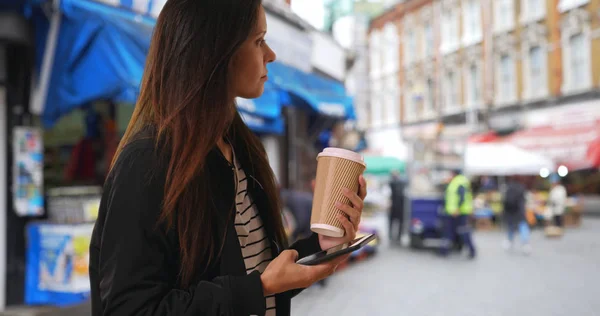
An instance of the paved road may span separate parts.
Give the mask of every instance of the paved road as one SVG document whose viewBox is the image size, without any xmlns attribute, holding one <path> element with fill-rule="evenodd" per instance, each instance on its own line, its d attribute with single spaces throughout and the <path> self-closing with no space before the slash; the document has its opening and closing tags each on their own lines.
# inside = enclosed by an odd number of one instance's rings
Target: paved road
<svg viewBox="0 0 600 316">
<path fill-rule="evenodd" d="M 508 253 L 501 248 L 503 237 L 501 232 L 482 232 L 475 236 L 480 255 L 474 262 L 457 256 L 443 260 L 427 252 L 415 252 L 408 249 L 383 245 L 381 251 L 374 258 L 356 264 L 334 275 L 326 288 L 311 287 L 292 301 L 293 315 L 412 315 L 445 315 L 476 316 L 515 315 L 539 316 L 566 315 L 600 315 L 600 219 L 586 217 L 581 228 L 567 231 L 563 239 L 547 240 L 540 231 L 534 232 L 532 238 L 533 252 L 529 257 L 518 253 Z"/>
</svg>

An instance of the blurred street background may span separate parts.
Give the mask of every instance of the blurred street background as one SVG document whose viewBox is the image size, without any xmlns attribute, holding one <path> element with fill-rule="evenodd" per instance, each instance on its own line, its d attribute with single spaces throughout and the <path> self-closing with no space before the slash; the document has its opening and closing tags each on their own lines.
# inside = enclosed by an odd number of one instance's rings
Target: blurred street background
<svg viewBox="0 0 600 316">
<path fill-rule="evenodd" d="M 268 24 L 267 42 L 277 55 L 277 61 L 268 65 L 269 75 L 263 96 L 252 100 L 238 98 L 235 102 L 245 122 L 262 141 L 285 200 L 282 214 L 289 239 L 303 238 L 307 231 L 318 153 L 328 146 L 358 151 L 365 158 L 368 193 L 359 234 L 375 233 L 380 238 L 352 256 L 332 277 L 304 291 L 292 301 L 292 315 L 600 315 L 600 274 L 595 266 L 600 257 L 600 0 L 263 0 Z M 88 245 L 108 167 L 134 109 L 153 28 L 165 0 L 0 0 L 0 315 L 89 315 Z"/>
</svg>

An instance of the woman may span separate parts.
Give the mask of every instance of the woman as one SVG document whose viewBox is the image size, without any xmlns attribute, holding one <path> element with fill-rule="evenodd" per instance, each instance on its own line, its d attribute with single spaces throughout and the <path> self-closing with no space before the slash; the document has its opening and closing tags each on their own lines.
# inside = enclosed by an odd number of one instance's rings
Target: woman
<svg viewBox="0 0 600 316">
<path fill-rule="evenodd" d="M 265 43 L 266 19 L 260 0 L 168 0 L 160 14 L 152 40 L 138 102 L 127 131 L 119 146 L 107 181 L 90 247 L 90 272 L 93 315 L 290 315 L 290 299 L 302 289 L 331 274 L 343 258 L 318 266 L 295 265 L 296 258 L 354 239 L 361 215 L 366 186 L 361 176 L 359 193 L 346 193 L 352 204 L 339 206 L 348 217 L 339 217 L 347 232 L 343 238 L 329 238 L 314 235 L 293 245 L 287 250 L 281 217 L 279 199 L 273 174 L 261 143 L 244 124 L 236 110 L 235 97 L 254 98 L 261 95 L 267 76 L 266 64 L 275 60 L 275 55 Z"/>
</svg>

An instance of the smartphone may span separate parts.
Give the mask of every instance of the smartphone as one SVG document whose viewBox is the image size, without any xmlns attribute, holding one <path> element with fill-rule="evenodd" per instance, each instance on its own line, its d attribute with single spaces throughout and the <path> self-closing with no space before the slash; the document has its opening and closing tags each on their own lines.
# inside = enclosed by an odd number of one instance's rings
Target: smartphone
<svg viewBox="0 0 600 316">
<path fill-rule="evenodd" d="M 369 243 L 377 237 L 373 233 L 362 237 L 357 238 L 351 242 L 349 242 L 335 246 L 326 250 L 321 251 L 299 259 L 296 263 L 304 265 L 317 265 L 331 260 L 335 258 L 355 251 L 363 247 Z"/>
</svg>

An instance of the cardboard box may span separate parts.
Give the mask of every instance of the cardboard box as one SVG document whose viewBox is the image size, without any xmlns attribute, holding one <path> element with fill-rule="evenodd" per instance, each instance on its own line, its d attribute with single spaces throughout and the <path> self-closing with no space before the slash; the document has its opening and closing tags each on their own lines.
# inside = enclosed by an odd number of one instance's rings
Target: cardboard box
<svg viewBox="0 0 600 316">
<path fill-rule="evenodd" d="M 478 230 L 485 230 L 483 231 L 492 230 L 494 227 L 492 221 L 490 218 L 476 218 L 475 221 L 475 229 Z"/>
<path fill-rule="evenodd" d="M 567 227 L 579 227 L 581 224 L 581 212 L 572 211 L 571 212 L 567 212 L 564 216 L 564 225 Z"/>
<path fill-rule="evenodd" d="M 546 237 L 552 238 L 561 237 L 563 234 L 563 229 L 559 227 L 555 226 L 547 226 L 544 230 Z"/>
</svg>

